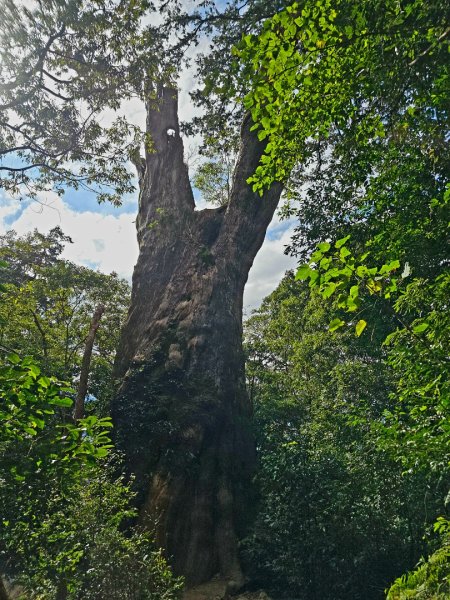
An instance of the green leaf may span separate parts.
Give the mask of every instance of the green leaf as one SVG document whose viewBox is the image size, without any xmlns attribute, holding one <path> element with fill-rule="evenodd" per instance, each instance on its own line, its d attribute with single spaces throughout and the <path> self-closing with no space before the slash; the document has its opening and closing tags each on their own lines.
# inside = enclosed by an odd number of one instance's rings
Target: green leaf
<svg viewBox="0 0 450 600">
<path fill-rule="evenodd" d="M 327 271 L 332 261 L 331 257 L 323 257 L 320 261 L 319 265 L 321 270 L 326 271 Z"/>
<path fill-rule="evenodd" d="M 33 364 L 31 365 L 30 365 L 28 369 L 31 374 L 35 377 L 36 377 L 40 374 L 41 370 L 40 369 L 37 365 Z"/>
<path fill-rule="evenodd" d="M 49 387 L 51 383 L 51 379 L 45 376 L 39 378 L 38 382 L 41 387 L 47 388 Z"/>
<path fill-rule="evenodd" d="M 345 260 L 345 258 L 352 254 L 351 253 L 345 246 L 344 246 L 340 248 L 340 256 L 341 260 Z"/>
<path fill-rule="evenodd" d="M 425 322 L 423 322 L 413 327 L 414 334 L 415 333 L 421 333 L 425 331 L 429 327 L 429 323 Z"/>
<path fill-rule="evenodd" d="M 361 319 L 362 320 L 359 320 L 355 328 L 357 338 L 358 337 L 360 336 L 366 327 L 367 326 L 367 322 L 365 320 Z"/>
<path fill-rule="evenodd" d="M 307 264 L 304 264 L 299 267 L 295 276 L 296 281 L 297 280 L 305 280 L 309 278 L 307 277 L 310 277 L 312 271 L 311 267 Z"/>
<path fill-rule="evenodd" d="M 55 397 L 49 402 L 53 405 L 54 405 L 62 407 L 71 407 L 73 403 L 72 399 L 68 397 Z"/>
<path fill-rule="evenodd" d="M 336 331 L 338 329 L 344 325 L 345 325 L 345 322 L 342 320 L 338 318 L 336 318 L 332 320 L 329 325 L 329 331 L 332 332 Z"/>
<path fill-rule="evenodd" d="M 97 424 L 102 427 L 112 428 L 114 426 L 112 421 L 111 417 L 104 417 L 100 419 L 98 419 Z"/>
<path fill-rule="evenodd" d="M 356 272 L 357 276 L 363 278 L 368 272 L 368 270 L 366 266 L 364 265 L 360 265 L 356 268 Z"/>
<path fill-rule="evenodd" d="M 104 447 L 102 447 L 96 449 L 95 454 L 97 458 L 102 458 L 107 456 L 108 454 L 108 449 Z"/>
<path fill-rule="evenodd" d="M 323 255 L 322 251 L 318 249 L 312 253 L 310 260 L 312 262 L 318 262 L 322 259 Z"/>
<path fill-rule="evenodd" d="M 325 299 L 329 298 L 335 292 L 337 285 L 337 284 L 333 282 L 329 282 L 322 293 L 322 297 Z"/>
<path fill-rule="evenodd" d="M 346 310 L 349 312 L 353 312 L 357 310 L 359 306 L 359 302 L 353 298 L 349 296 L 346 301 Z"/>
<path fill-rule="evenodd" d="M 315 270 L 311 270 L 310 277 L 310 281 L 309 286 L 310 288 L 314 288 L 318 283 L 319 279 L 319 272 Z"/>
<path fill-rule="evenodd" d="M 395 260 L 382 266 L 379 272 L 381 274 L 379 275 L 389 273 L 400 268 L 400 262 L 399 260 Z"/>
<path fill-rule="evenodd" d="M 244 42 L 246 46 L 250 47 L 252 45 L 253 39 L 253 35 L 250 34 L 243 37 L 243 42 Z"/>
<path fill-rule="evenodd" d="M 335 246 L 336 249 L 338 249 L 342 247 L 350 238 L 352 236 L 348 235 L 347 236 L 336 241 Z"/>
<path fill-rule="evenodd" d="M 40 429 L 43 429 L 45 426 L 45 421 L 35 416 L 33 417 L 34 425 Z"/>
<path fill-rule="evenodd" d="M 35 436 L 37 433 L 36 429 L 27 426 L 22 428 L 27 433 L 33 436 Z"/>
<path fill-rule="evenodd" d="M 258 135 L 257 133 L 258 139 L 259 141 L 263 141 L 268 135 L 268 133 L 265 129 L 258 131 Z"/>
</svg>

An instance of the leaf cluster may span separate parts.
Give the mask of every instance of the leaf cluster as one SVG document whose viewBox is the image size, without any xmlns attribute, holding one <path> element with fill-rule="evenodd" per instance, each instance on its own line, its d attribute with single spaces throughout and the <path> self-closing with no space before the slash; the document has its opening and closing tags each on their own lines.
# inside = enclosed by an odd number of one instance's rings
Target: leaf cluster
<svg viewBox="0 0 450 600">
<path fill-rule="evenodd" d="M 92 361 L 89 393 L 106 404 L 111 388 L 111 374 L 119 332 L 128 307 L 130 286 L 114 274 L 108 275 L 77 265 L 61 258 L 64 245 L 70 241 L 57 227 L 44 236 L 36 231 L 21 237 L 11 231 L 0 238 L 0 257 L 5 261 L 0 271 L 0 279 L 6 287 L 0 301 L 0 342 L 5 348 L 23 355 L 33 356 L 44 373 L 53 375 L 74 383 L 79 373 L 85 341 L 95 307 L 100 303 L 105 306 L 106 316 L 97 333 Z"/>
<path fill-rule="evenodd" d="M 382 139 L 407 125 L 408 113 L 432 111 L 436 121 L 445 120 L 446 54 L 448 32 L 445 6 L 438 0 L 431 4 L 416 0 L 401 5 L 393 0 L 366 2 L 362 5 L 352 1 L 312 0 L 301 5 L 295 3 L 265 22 L 262 34 L 244 37 L 236 53 L 247 66 L 250 89 L 243 104 L 251 113 L 260 139 L 268 139 L 265 154 L 255 174 L 249 181 L 260 192 L 273 181 L 287 181 L 295 164 L 304 163 L 310 155 L 311 141 L 327 143 L 328 138 L 350 131 L 360 146 L 383 144 Z"/>
<path fill-rule="evenodd" d="M 384 424 L 386 411 L 396 409 L 396 373 L 386 361 L 386 350 L 381 343 L 394 324 L 375 307 L 366 308 L 368 322 L 378 324 L 371 336 L 355 336 L 351 329 L 330 333 L 329 324 L 336 315 L 345 312 L 334 303 L 324 302 L 317 290 L 290 274 L 246 323 L 247 377 L 255 408 L 256 432 L 260 455 L 259 485 L 260 501 L 253 530 L 244 547 L 248 567 L 261 584 L 279 595 L 328 598 L 379 598 L 384 587 L 409 568 L 428 550 L 423 535 L 424 521 L 429 526 L 443 508 L 439 495 L 444 495 L 448 480 L 442 472 L 433 473 L 426 469 L 404 473 L 404 466 L 393 452 L 378 443 L 378 426 Z M 435 498 L 430 496 L 429 489 L 439 490 Z M 424 496 L 428 514 L 424 514 Z"/>
<path fill-rule="evenodd" d="M 49 188 L 62 194 L 67 187 L 96 191 L 99 201 L 108 200 L 120 205 L 122 195 L 135 189 L 127 165 L 129 152 L 144 141 L 143 135 L 136 126 L 123 117 L 105 119 L 105 110 L 113 115 L 125 101 L 135 98 L 145 99 L 145 82 L 157 71 L 155 50 L 158 44 L 154 28 L 142 26 L 142 19 L 151 6 L 147 0 L 126 1 L 122 0 L 42 0 L 33 4 L 5 0 L 0 7 L 0 186 L 13 195 L 33 197 Z"/>
</svg>

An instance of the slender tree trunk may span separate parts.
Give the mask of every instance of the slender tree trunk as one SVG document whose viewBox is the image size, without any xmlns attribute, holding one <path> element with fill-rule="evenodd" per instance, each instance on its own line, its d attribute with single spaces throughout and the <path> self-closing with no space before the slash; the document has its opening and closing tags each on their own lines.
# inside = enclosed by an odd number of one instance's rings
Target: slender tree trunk
<svg viewBox="0 0 450 600">
<path fill-rule="evenodd" d="M 134 273 L 131 306 L 119 347 L 114 376 L 122 381 L 112 405 L 117 444 L 125 452 L 130 470 L 136 474 L 142 523 L 155 529 L 157 540 L 171 558 L 175 571 L 185 576 L 189 585 L 206 581 L 217 573 L 239 584 L 242 580 L 237 549 L 237 535 L 242 525 L 240 519 L 254 465 L 255 449 L 250 427 L 251 409 L 245 386 L 242 340 L 242 302 L 244 287 L 254 258 L 262 243 L 280 196 L 281 186 L 276 184 L 261 198 L 252 192 L 246 181 L 258 164 L 264 146 L 250 130 L 251 120 L 246 118 L 241 131 L 241 147 L 228 206 L 196 212 L 179 132 L 176 90 L 165 88 L 159 90 L 157 102 L 148 107 L 147 127 L 153 141 L 154 151 L 137 161 L 141 190 L 137 224 L 140 253 Z"/>
<path fill-rule="evenodd" d="M 62 580 L 58 582 L 56 593 L 55 600 L 66 600 L 68 595 L 68 591 L 67 584 L 65 580 Z"/>
<path fill-rule="evenodd" d="M 73 416 L 74 420 L 82 419 L 84 417 L 85 405 L 85 400 L 88 388 L 88 383 L 91 359 L 96 333 L 100 324 L 100 321 L 105 309 L 104 305 L 100 304 L 95 309 L 86 341 L 81 365 L 80 376 Z"/>
</svg>

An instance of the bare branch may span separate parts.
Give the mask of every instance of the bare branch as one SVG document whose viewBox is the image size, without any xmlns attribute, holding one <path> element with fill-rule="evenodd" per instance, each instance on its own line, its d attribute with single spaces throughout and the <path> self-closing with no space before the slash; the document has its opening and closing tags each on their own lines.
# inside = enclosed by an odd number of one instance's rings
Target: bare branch
<svg viewBox="0 0 450 600">
<path fill-rule="evenodd" d="M 87 394 L 89 373 L 93 347 L 96 333 L 99 326 L 101 318 L 104 312 L 105 308 L 104 304 L 99 304 L 94 312 L 90 328 L 87 338 L 81 366 L 80 377 L 73 415 L 74 421 L 83 418 L 85 406 L 85 399 Z"/>
</svg>

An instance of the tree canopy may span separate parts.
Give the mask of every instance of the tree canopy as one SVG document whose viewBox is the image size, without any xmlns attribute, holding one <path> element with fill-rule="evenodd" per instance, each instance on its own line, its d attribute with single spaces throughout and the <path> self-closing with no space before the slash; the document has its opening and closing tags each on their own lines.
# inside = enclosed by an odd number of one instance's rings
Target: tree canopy
<svg viewBox="0 0 450 600">
<path fill-rule="evenodd" d="M 381 442 L 386 412 L 394 409 L 398 401 L 395 393 L 396 371 L 386 360 L 386 350 L 379 344 L 392 325 L 391 318 L 380 316 L 375 306 L 370 312 L 372 323 L 376 321 L 378 331 L 371 336 L 355 336 L 353 330 L 330 332 L 327 326 L 339 308 L 323 301 L 316 289 L 311 290 L 306 282 L 296 281 L 291 272 L 246 322 L 247 376 L 255 408 L 255 419 L 261 463 L 257 478 L 260 504 L 252 534 L 243 542 L 249 571 L 278 597 L 288 589 L 292 596 L 335 600 L 347 598 L 380 598 L 384 589 L 402 572 L 414 564 L 427 549 L 423 534 L 426 520 L 428 529 L 443 509 L 448 477 L 428 469 L 405 471 L 404 464 L 396 459 L 405 447 L 395 450 Z M 426 515 L 423 502 L 424 495 L 428 497 Z M 427 496 L 430 489 L 441 492 Z"/>
<path fill-rule="evenodd" d="M 296 275 L 336 308 L 328 326 L 331 333 L 348 324 L 362 338 L 384 330 L 384 360 L 393 372 L 392 406 L 386 406 L 377 429 L 378 442 L 412 473 L 435 472 L 448 479 L 449 456 L 448 419 L 448 308 L 448 254 L 447 250 L 448 178 L 448 11 L 442 2 L 312 2 L 291 5 L 266 22 L 262 34 L 245 36 L 236 52 L 247 67 L 246 75 L 251 88 L 243 103 L 251 112 L 259 138 L 267 142 L 265 154 L 249 183 L 258 191 L 275 180 L 286 181 L 288 200 L 284 214 L 301 219 L 289 250 L 308 262 L 300 267 Z M 435 527 L 444 534 L 441 549 L 429 560 L 430 578 L 424 577 L 425 566 L 408 579 L 399 580 L 389 593 L 390 598 L 414 597 L 421 585 L 427 597 L 446 597 L 448 522 L 444 514 Z"/>
<path fill-rule="evenodd" d="M 157 41 L 152 36 L 152 27 L 142 25 L 141 20 L 151 6 L 146 0 L 131 2 L 120 0 L 43 0 L 34 4 L 5 0 L 0 7 L 0 164 L 1 186 L 18 197 L 32 196 L 49 189 L 62 193 L 68 186 L 95 191 L 100 199 L 120 203 L 123 195 L 134 188 L 127 161 L 144 139 L 140 129 L 124 117 L 114 114 L 125 101 L 146 96 L 146 84 L 157 71 Z"/>
</svg>

